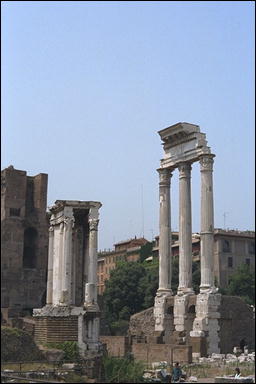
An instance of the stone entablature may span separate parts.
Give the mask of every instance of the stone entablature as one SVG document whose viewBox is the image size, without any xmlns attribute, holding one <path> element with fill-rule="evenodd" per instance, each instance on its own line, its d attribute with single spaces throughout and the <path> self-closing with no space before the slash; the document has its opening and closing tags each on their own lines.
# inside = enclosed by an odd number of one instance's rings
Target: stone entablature
<svg viewBox="0 0 256 384">
<path fill-rule="evenodd" d="M 205 138 L 205 134 L 200 132 L 200 129 L 198 125 L 191 124 L 187 123 L 177 123 L 158 132 L 163 142 L 164 152 L 164 157 L 161 161 L 161 168 L 168 168 L 173 169 L 177 167 L 179 163 L 192 163 L 198 161 L 202 155 L 211 154 L 210 148 L 207 146 L 207 142 Z"/>
</svg>

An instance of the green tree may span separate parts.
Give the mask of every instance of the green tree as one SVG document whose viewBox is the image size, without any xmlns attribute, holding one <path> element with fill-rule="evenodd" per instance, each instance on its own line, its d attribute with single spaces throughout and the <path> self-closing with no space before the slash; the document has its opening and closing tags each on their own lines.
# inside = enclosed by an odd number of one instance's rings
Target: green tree
<svg viewBox="0 0 256 384">
<path fill-rule="evenodd" d="M 246 303 L 251 305 L 255 303 L 255 275 L 254 271 L 250 271 L 250 267 L 246 264 L 243 264 L 230 276 L 228 288 L 222 291 L 222 293 L 233 296 L 238 296 L 242 298 Z"/>
<path fill-rule="evenodd" d="M 139 260 L 141 263 L 147 258 L 151 256 L 152 256 L 152 251 L 154 243 L 153 240 L 152 242 L 148 242 L 142 246 L 141 247 L 140 252 L 140 256 Z"/>
<path fill-rule="evenodd" d="M 142 308 L 142 304 L 144 300 L 144 293 L 140 288 L 139 283 L 146 273 L 145 268 L 140 263 L 134 262 L 119 262 L 115 270 L 111 271 L 110 278 L 106 283 L 106 288 L 103 296 L 106 318 L 110 324 L 122 320 L 129 320 L 130 315 L 140 311 Z"/>
<path fill-rule="evenodd" d="M 139 289 L 143 291 L 144 293 L 144 299 L 142 305 L 142 309 L 146 309 L 152 307 L 154 304 L 154 300 L 159 283 L 159 265 L 158 261 L 152 261 L 154 262 L 148 264 L 144 264 L 146 272 L 145 276 L 140 280 L 139 285 Z"/>
<path fill-rule="evenodd" d="M 150 263 L 146 262 L 119 262 L 115 270 L 111 271 L 110 278 L 106 283 L 106 288 L 103 297 L 105 317 L 110 327 L 112 334 L 118 335 L 126 333 L 129 323 L 130 316 L 136 313 L 153 306 L 155 297 L 159 284 L 159 263 L 157 258 Z M 172 262 L 172 289 L 174 294 L 176 294 L 179 280 L 179 261 L 177 256 Z M 200 279 L 200 273 L 199 262 L 193 262 L 192 271 L 193 287 L 197 293 L 199 289 Z"/>
</svg>

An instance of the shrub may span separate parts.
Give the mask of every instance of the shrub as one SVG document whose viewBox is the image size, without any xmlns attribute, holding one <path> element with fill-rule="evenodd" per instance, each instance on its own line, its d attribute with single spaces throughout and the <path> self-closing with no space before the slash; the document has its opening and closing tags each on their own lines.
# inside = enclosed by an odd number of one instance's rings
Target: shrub
<svg viewBox="0 0 256 384">
<path fill-rule="evenodd" d="M 64 341 L 66 342 L 58 343 L 49 343 L 45 344 L 46 347 L 51 348 L 55 348 L 64 351 L 64 355 L 63 360 L 66 361 L 76 361 L 80 359 L 79 351 L 77 342 L 73 341 Z"/>
<path fill-rule="evenodd" d="M 143 382 L 143 372 L 144 368 L 142 363 L 133 361 L 133 360 L 127 358 L 123 358 L 105 357 L 103 361 L 104 366 L 105 376 L 106 382 L 111 383 L 139 383 Z"/>
<path fill-rule="evenodd" d="M 36 345 L 33 339 L 30 334 L 19 329 L 15 328 L 5 327 L 1 327 L 1 361 L 5 362 L 12 361 L 12 362 L 19 361 L 39 361 L 44 360 L 43 355 Z"/>
</svg>

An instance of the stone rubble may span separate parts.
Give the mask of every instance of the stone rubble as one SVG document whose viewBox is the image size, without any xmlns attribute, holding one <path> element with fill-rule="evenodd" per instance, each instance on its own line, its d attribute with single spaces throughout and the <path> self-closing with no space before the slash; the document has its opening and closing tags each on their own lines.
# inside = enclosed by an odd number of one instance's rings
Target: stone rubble
<svg viewBox="0 0 256 384">
<path fill-rule="evenodd" d="M 251 352 L 253 353 L 243 353 L 239 356 L 238 357 L 234 354 L 220 354 L 214 353 L 208 357 L 202 357 L 198 359 L 198 362 L 201 363 L 221 362 L 222 362 L 227 364 L 237 362 L 241 363 L 246 362 L 255 362 L 255 352 Z"/>
</svg>

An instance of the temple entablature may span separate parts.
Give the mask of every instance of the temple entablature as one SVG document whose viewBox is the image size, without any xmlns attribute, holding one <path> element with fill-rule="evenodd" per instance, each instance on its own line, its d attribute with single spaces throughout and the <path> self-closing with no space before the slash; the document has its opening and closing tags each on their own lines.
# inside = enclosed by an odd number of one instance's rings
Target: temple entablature
<svg viewBox="0 0 256 384">
<path fill-rule="evenodd" d="M 165 158 L 161 159 L 160 166 L 162 168 L 169 168 L 172 170 L 178 167 L 180 163 L 191 163 L 199 161 L 200 157 L 204 155 L 211 154 L 211 149 L 207 145 L 206 135 L 200 131 L 200 126 L 183 122 L 181 122 L 166 128 L 158 132 L 161 138 L 164 151 L 164 157 Z"/>
</svg>

